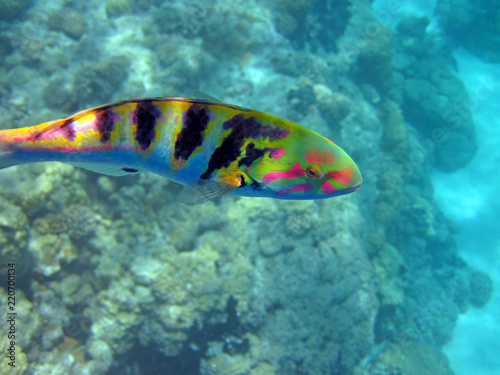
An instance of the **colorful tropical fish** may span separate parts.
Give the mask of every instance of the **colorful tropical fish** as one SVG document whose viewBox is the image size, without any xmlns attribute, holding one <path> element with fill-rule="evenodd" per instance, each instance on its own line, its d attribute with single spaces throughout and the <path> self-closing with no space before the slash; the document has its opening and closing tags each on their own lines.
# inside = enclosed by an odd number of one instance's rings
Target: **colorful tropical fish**
<svg viewBox="0 0 500 375">
<path fill-rule="evenodd" d="M 151 98 L 124 101 L 83 111 L 66 118 L 30 127 L 0 131 L 0 168 L 26 163 L 45 161 L 60 161 L 109 175 L 126 175 L 144 171 L 153 172 L 185 186 L 179 198 L 185 204 L 198 204 L 228 193 L 243 196 L 268 197 L 282 199 L 322 199 L 349 193 L 359 188 L 362 180 L 358 167 L 344 151 L 331 141 L 308 129 L 275 116 L 237 106 L 214 101 L 180 98 Z"/>
</svg>

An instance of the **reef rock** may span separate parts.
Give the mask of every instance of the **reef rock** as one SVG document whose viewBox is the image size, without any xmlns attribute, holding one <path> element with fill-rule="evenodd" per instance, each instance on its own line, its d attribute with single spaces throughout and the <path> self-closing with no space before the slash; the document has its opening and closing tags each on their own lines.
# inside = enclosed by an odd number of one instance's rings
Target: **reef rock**
<svg viewBox="0 0 500 375">
<path fill-rule="evenodd" d="M 500 37 L 498 31 L 498 2 L 494 0 L 438 0 L 436 10 L 440 24 L 446 33 L 453 39 L 455 43 L 462 45 L 472 53 L 488 63 L 496 63 L 500 62 Z"/>
<path fill-rule="evenodd" d="M 402 100 L 401 104 L 405 118 L 420 132 L 422 139 L 426 156 L 431 158 L 437 168 L 447 172 L 452 172 L 466 165 L 473 157 L 477 149 L 475 126 L 472 117 L 468 95 L 463 84 L 452 72 L 447 63 L 447 59 L 442 50 L 437 47 L 433 37 L 425 31 L 429 20 L 410 16 L 398 25 L 398 32 L 395 61 L 396 77 L 399 73 L 403 80 L 395 80 L 401 85 L 394 89 L 392 93 L 396 100 Z M 395 93 L 399 89 L 401 94 Z"/>
</svg>

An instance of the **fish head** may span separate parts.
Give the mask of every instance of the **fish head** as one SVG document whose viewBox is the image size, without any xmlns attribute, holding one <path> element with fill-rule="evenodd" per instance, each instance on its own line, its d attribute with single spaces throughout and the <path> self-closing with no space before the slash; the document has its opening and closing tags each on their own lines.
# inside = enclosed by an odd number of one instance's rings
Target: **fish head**
<svg viewBox="0 0 500 375">
<path fill-rule="evenodd" d="M 323 199 L 350 193 L 356 190 L 361 186 L 362 178 L 358 167 L 348 154 L 336 144 L 309 129 L 302 128 L 292 133 L 292 137 L 288 136 L 278 147 L 270 149 L 269 155 L 262 158 L 247 170 L 248 176 L 262 188 L 262 195 L 274 198 L 295 200 L 316 199 Z"/>
</svg>

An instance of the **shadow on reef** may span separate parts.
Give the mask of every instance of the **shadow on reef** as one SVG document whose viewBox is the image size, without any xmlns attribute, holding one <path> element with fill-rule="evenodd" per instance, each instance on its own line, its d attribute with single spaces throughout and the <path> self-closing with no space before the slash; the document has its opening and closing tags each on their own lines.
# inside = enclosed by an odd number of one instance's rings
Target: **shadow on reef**
<svg viewBox="0 0 500 375">
<path fill-rule="evenodd" d="M 120 373 L 133 375 L 137 374 L 148 375 L 167 373 L 171 375 L 201 375 L 200 369 L 201 361 L 206 355 L 210 342 L 223 342 L 223 352 L 230 355 L 235 354 L 246 354 L 250 348 L 249 339 L 241 337 L 241 332 L 246 332 L 247 328 L 243 329 L 237 315 L 237 300 L 231 296 L 227 301 L 226 310 L 227 317 L 225 323 L 206 324 L 203 328 L 195 324 L 188 333 L 189 339 L 184 342 L 179 354 L 174 357 L 165 356 L 155 345 L 144 346 L 137 342 L 128 352 L 118 355 L 108 371 L 108 375 Z"/>
<path fill-rule="evenodd" d="M 343 34 L 348 24 L 351 14 L 349 1 L 345 0 L 336 0 L 316 1 L 302 0 L 298 1 L 276 0 L 274 3 L 275 10 L 273 18 L 273 22 L 275 27 L 278 32 L 289 38 L 295 48 L 300 49 L 306 45 L 314 51 L 322 48 L 336 52 L 338 52 L 337 41 L 339 37 Z"/>
</svg>

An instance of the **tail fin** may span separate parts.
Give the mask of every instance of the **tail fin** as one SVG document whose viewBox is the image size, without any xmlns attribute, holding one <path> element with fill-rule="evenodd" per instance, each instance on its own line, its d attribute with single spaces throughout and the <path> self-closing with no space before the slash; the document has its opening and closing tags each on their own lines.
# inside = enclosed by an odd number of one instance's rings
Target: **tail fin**
<svg viewBox="0 0 500 375">
<path fill-rule="evenodd" d="M 58 132 L 67 121 L 67 119 L 51 121 L 29 127 L 10 129 L 4 130 L 0 130 L 0 169 L 6 168 L 11 166 L 33 162 L 48 161 L 56 159 L 47 158 L 47 154 L 42 152 L 36 152 L 41 150 L 46 151 L 50 149 L 50 145 L 54 137 L 58 137 Z"/>
<path fill-rule="evenodd" d="M 18 164 L 13 158 L 13 152 L 11 148 L 12 143 L 11 138 L 12 140 L 12 130 L 0 130 L 0 169 L 6 168 L 14 165 Z"/>
</svg>

